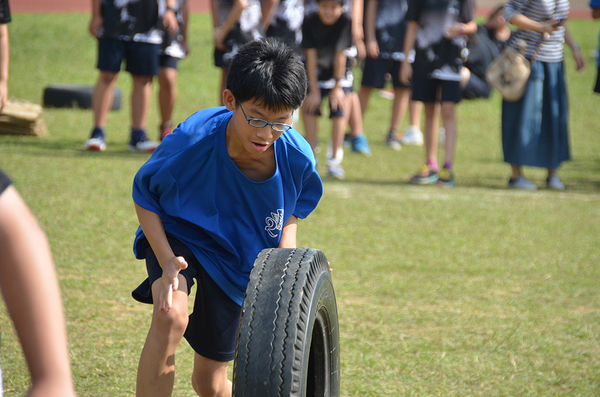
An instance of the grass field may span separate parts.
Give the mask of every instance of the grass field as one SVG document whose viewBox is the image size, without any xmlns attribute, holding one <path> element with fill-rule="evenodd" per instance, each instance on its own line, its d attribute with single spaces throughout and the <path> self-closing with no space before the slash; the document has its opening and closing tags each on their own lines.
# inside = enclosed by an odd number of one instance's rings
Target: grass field
<svg viewBox="0 0 600 397">
<path fill-rule="evenodd" d="M 340 182 L 324 178 L 325 194 L 317 210 L 299 225 L 299 245 L 323 249 L 332 265 L 341 325 L 342 396 L 502 396 L 547 395 L 600 396 L 600 154 L 600 98 L 592 93 L 597 68 L 590 52 L 596 49 L 598 25 L 591 21 L 571 21 L 571 27 L 588 60 L 588 68 L 576 74 L 569 50 L 567 64 L 571 106 L 570 126 L 573 161 L 566 163 L 560 173 L 568 190 L 526 192 L 505 190 L 509 169 L 502 161 L 500 142 L 500 98 L 461 103 L 458 108 L 459 141 L 456 161 L 457 185 L 451 189 L 412 186 L 406 183 L 422 162 L 423 148 L 405 147 L 400 153 L 389 150 L 384 142 L 391 102 L 374 94 L 363 125 L 374 155 L 369 158 L 347 153 L 344 162 L 347 178 Z M 123 74 L 118 83 L 124 94 L 124 107 L 108 116 L 106 153 L 89 153 L 81 150 L 93 123 L 90 110 L 46 109 L 44 115 L 50 134 L 45 138 L 0 136 L 0 167 L 10 175 L 49 236 L 64 298 L 75 385 L 78 396 L 134 396 L 137 362 L 149 324 L 151 308 L 133 301 L 129 293 L 145 276 L 145 265 L 132 257 L 132 243 L 137 224 L 131 198 L 132 177 L 149 156 L 127 152 L 130 78 Z M 10 95 L 40 104 L 44 86 L 51 84 L 95 84 L 95 42 L 87 33 L 88 14 L 15 14 L 10 25 L 11 53 Z M 220 73 L 212 66 L 211 23 L 208 15 L 191 15 L 191 55 L 182 63 L 175 121 L 180 122 L 196 110 L 216 104 Z M 4 307 L 0 311 L 2 342 L 0 364 L 5 375 L 5 396 L 24 396 L 30 379 Z M 175 396 L 194 396 L 189 380 L 192 366 L 191 349 L 183 341 L 178 356 Z M 158 114 L 154 98 L 148 123 L 151 136 L 157 136 Z M 542 188 L 545 178 L 544 170 L 526 169 L 526 174 Z M 322 120 L 321 142 L 327 142 L 327 120 Z"/>
</svg>

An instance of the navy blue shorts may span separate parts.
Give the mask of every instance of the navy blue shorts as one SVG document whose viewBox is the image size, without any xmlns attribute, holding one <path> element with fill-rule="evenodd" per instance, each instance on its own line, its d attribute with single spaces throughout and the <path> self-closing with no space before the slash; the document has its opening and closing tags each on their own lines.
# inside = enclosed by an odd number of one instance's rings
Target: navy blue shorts
<svg viewBox="0 0 600 397">
<path fill-rule="evenodd" d="M 226 52 L 221 50 L 215 49 L 214 52 L 214 62 L 215 66 L 223 68 L 226 68 L 228 65 L 223 58 L 226 53 Z"/>
<path fill-rule="evenodd" d="M 97 68 L 103 71 L 108 71 L 116 73 L 120 71 L 123 60 L 126 60 L 126 71 L 134 75 L 149 76 L 153 76 L 158 74 L 158 55 L 159 45 L 155 44 L 135 42 L 101 38 L 98 42 L 98 59 Z"/>
<path fill-rule="evenodd" d="M 386 81 L 385 76 L 388 72 L 391 75 L 394 88 L 410 88 L 410 85 L 404 85 L 400 80 L 399 75 L 401 63 L 400 61 L 396 61 L 389 59 L 380 59 L 366 58 L 363 70 L 362 86 L 371 87 L 380 89 L 385 87 Z"/>
<path fill-rule="evenodd" d="M 418 101 L 426 103 L 443 102 L 452 102 L 457 103 L 462 100 L 462 94 L 459 81 L 452 81 L 440 80 L 423 77 L 417 77 L 413 76 L 412 81 L 412 99 Z M 441 86 L 441 95 L 438 95 L 438 90 Z"/>
<path fill-rule="evenodd" d="M 179 58 L 171 57 L 173 56 L 166 55 L 162 54 L 164 55 L 159 55 L 159 68 L 168 68 L 177 69 Z"/>
<path fill-rule="evenodd" d="M 185 244 L 172 236 L 168 236 L 168 240 L 175 255 L 184 257 L 188 264 L 188 268 L 181 271 L 187 282 L 189 294 L 196 278 L 198 284 L 193 311 L 189 317 L 189 322 L 184 336 L 195 352 L 204 357 L 221 362 L 230 361 L 234 359 L 241 307 L 229 298 L 207 273 L 191 251 Z M 154 253 L 150 247 L 146 250 L 146 264 L 148 277 L 131 295 L 140 302 L 153 304 L 151 286 L 162 274 L 162 270 Z"/>
</svg>

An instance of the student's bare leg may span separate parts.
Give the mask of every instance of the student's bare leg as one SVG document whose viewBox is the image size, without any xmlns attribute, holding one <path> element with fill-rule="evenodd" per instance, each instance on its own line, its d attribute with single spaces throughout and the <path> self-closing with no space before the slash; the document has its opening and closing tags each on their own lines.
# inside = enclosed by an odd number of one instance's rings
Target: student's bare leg
<svg viewBox="0 0 600 397">
<path fill-rule="evenodd" d="M 368 107 L 368 104 L 371 93 L 373 88 L 371 87 L 365 86 L 361 86 L 360 90 L 358 95 L 361 109 L 361 112 L 364 118 L 364 114 Z"/>
<path fill-rule="evenodd" d="M 410 99 L 409 105 L 409 109 L 410 125 L 415 127 L 419 130 L 421 130 L 420 125 L 421 127 L 421 113 L 423 106 L 422 102 L 411 100 Z M 412 96 L 412 89 L 410 95 Z"/>
<path fill-rule="evenodd" d="M 161 119 L 161 125 L 172 120 L 172 116 L 177 92 L 177 79 L 178 73 L 177 69 L 168 67 L 160 67 L 158 77 L 159 85 L 159 103 Z"/>
<path fill-rule="evenodd" d="M 148 110 L 151 94 L 151 90 L 152 76 L 140 75 L 133 75 L 132 73 L 133 87 L 131 97 L 131 106 L 132 130 L 143 129 L 147 126 L 146 125 Z"/>
<path fill-rule="evenodd" d="M 348 94 L 348 109 L 349 115 L 347 124 L 349 125 L 351 133 L 351 137 L 354 138 L 362 133 L 363 127 L 363 120 L 360 100 L 358 94 L 353 91 Z"/>
<path fill-rule="evenodd" d="M 442 102 L 441 107 L 441 113 L 442 121 L 445 131 L 445 162 L 453 163 L 455 153 L 457 137 L 456 127 L 455 106 L 455 102 Z"/>
<path fill-rule="evenodd" d="M 402 87 L 394 88 L 394 98 L 392 106 L 392 114 L 390 124 L 390 129 L 392 130 L 397 131 L 399 126 L 408 106 L 411 94 L 411 90 L 407 88 Z"/>
<path fill-rule="evenodd" d="M 307 141 L 310 145 L 312 149 L 316 158 L 316 153 L 318 142 L 318 134 L 317 123 L 318 119 L 315 115 L 308 111 L 303 107 L 301 111 L 305 132 L 305 137 Z"/>
<path fill-rule="evenodd" d="M 104 71 L 100 71 L 99 77 L 93 92 L 92 101 L 92 105 L 94 120 L 94 126 L 104 128 L 107 115 L 113 103 L 113 97 L 114 87 L 118 77 L 118 72 Z"/>
<path fill-rule="evenodd" d="M 194 360 L 194 368 L 192 376 L 192 385 L 197 394 L 202 397 L 231 397 L 232 393 L 232 383 L 227 377 L 228 362 L 221 362 L 206 358 L 196 353 Z"/>
<path fill-rule="evenodd" d="M 332 147 L 331 158 L 337 158 L 337 154 L 338 150 L 342 147 L 344 136 L 344 132 L 348 124 L 349 116 L 348 111 L 350 108 L 351 103 L 347 103 L 348 106 L 342 109 L 343 115 L 342 117 L 336 117 L 332 118 Z"/>
<path fill-rule="evenodd" d="M 158 305 L 161 287 L 160 282 L 155 282 L 152 287 L 152 293 L 154 298 L 153 315 L 151 325 L 141 355 L 137 374 L 136 397 L 154 397 L 171 396 L 174 382 L 175 368 L 175 351 L 185 332 L 188 322 L 188 305 L 187 282 L 183 276 L 179 274 L 179 290 L 173 292 L 173 306 L 169 312 L 160 309 Z"/>
<path fill-rule="evenodd" d="M 425 140 L 426 158 L 428 162 L 433 161 L 437 162 L 438 131 L 438 124 L 440 109 L 439 103 L 435 102 L 424 103 L 425 113 L 425 132 L 424 130 Z"/>
</svg>

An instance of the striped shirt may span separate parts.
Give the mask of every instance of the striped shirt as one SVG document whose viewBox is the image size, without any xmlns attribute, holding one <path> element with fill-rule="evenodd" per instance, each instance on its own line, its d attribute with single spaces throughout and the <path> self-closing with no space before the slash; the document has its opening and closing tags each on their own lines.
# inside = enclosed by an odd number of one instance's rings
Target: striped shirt
<svg viewBox="0 0 600 397">
<path fill-rule="evenodd" d="M 528 18 L 538 22 L 544 22 L 552 19 L 563 20 L 567 18 L 570 7 L 569 0 L 509 0 L 509 3 L 504 7 L 505 19 L 510 22 L 515 15 L 521 14 Z M 564 58 L 563 46 L 565 29 L 562 25 L 558 30 L 554 31 L 549 38 L 544 39 L 537 53 L 537 60 L 544 62 L 561 62 Z M 532 31 L 519 29 L 511 41 L 509 45 L 515 47 L 516 40 L 523 39 L 527 44 L 525 55 L 528 59 L 532 57 L 541 38 L 542 34 Z"/>
</svg>

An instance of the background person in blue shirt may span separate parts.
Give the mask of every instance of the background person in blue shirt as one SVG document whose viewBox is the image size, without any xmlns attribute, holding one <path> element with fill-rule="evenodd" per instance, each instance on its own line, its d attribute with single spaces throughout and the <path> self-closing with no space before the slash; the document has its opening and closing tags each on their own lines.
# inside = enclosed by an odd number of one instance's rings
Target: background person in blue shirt
<svg viewBox="0 0 600 397">
<path fill-rule="evenodd" d="M 300 107 L 307 91 L 307 78 L 303 63 L 290 47 L 272 39 L 251 42 L 241 47 L 229 66 L 227 86 L 223 93 L 224 107 L 201 110 L 179 125 L 173 134 L 168 135 L 135 177 L 133 195 L 140 224 L 134 245 L 136 258 L 145 259 L 149 276 L 132 294 L 137 300 L 154 304 L 153 319 L 140 360 L 137 385 L 137 396 L 171 395 L 174 377 L 174 356 L 177 345 L 184 336 L 196 352 L 192 380 L 195 391 L 202 396 L 231 396 L 231 383 L 227 378 L 228 361 L 233 360 L 242 301 L 254 261 L 262 249 L 279 247 L 288 248 L 296 246 L 297 219 L 307 217 L 319 203 L 323 189 L 310 145 L 291 125 L 294 111 Z M 198 283 L 194 311 L 188 319 L 188 295 L 195 279 Z"/>
</svg>

